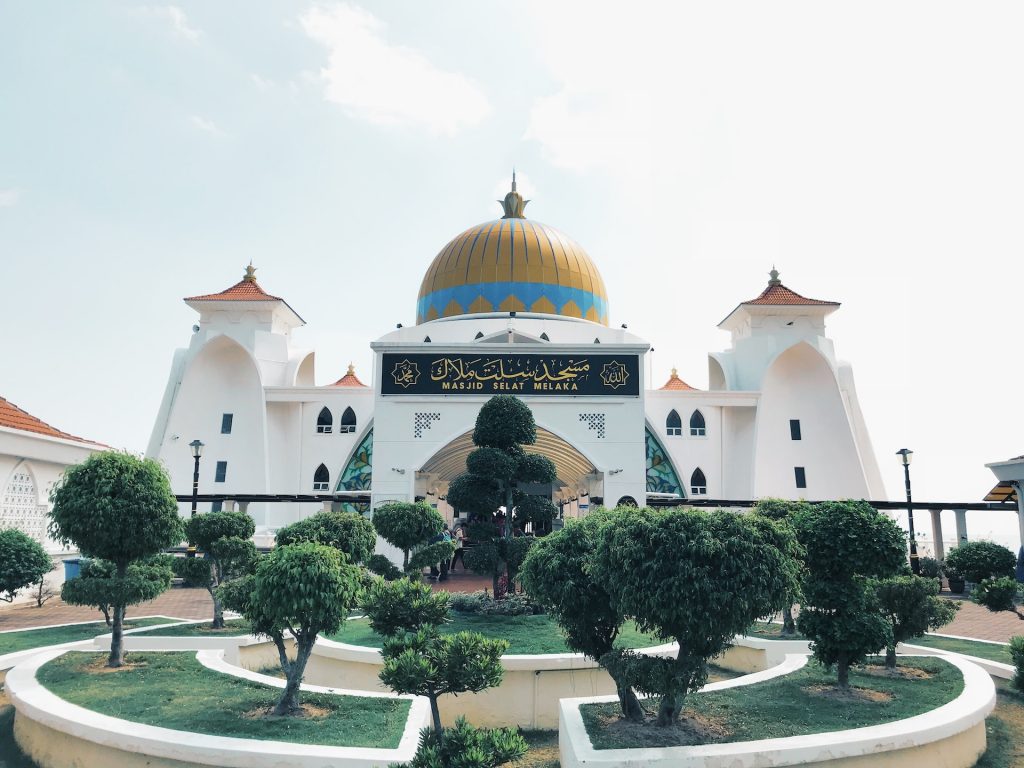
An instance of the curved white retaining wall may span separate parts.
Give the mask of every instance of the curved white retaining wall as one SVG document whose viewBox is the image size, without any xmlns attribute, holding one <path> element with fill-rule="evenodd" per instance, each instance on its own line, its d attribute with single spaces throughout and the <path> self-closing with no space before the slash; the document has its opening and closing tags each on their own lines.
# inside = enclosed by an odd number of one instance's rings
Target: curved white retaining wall
<svg viewBox="0 0 1024 768">
<path fill-rule="evenodd" d="M 36 672 L 41 665 L 66 652 L 58 649 L 41 652 L 7 672 L 6 686 L 16 710 L 15 739 L 24 752 L 44 768 L 181 768 L 196 766 L 223 766 L 227 768 L 278 768 L 283 765 L 299 768 L 322 768 L 326 765 L 339 768 L 385 768 L 391 763 L 410 761 L 416 750 L 420 729 L 430 724 L 429 703 L 421 697 L 387 697 L 412 699 L 410 712 L 398 749 L 386 749 L 324 746 L 196 734 L 127 721 L 101 714 L 69 703 L 50 692 L 37 681 Z M 273 678 L 233 669 L 224 663 L 221 652 L 201 651 L 196 657 L 210 668 L 280 687 L 285 682 Z M 328 691 L 362 696 L 373 695 L 360 691 Z M 304 685 L 303 690 L 320 690 Z"/>
<path fill-rule="evenodd" d="M 956 699 L 930 712 L 885 724 L 849 730 L 783 738 L 682 747 L 594 750 L 584 726 L 580 710 L 581 704 L 615 702 L 614 696 L 562 700 L 559 740 L 562 768 L 625 768 L 642 765 L 651 768 L 704 768 L 712 765 L 733 768 L 760 768 L 764 766 L 828 766 L 832 768 L 871 768 L 881 765 L 891 768 L 919 768 L 923 765 L 938 765 L 944 768 L 971 768 L 986 748 L 984 721 L 995 705 L 995 689 L 991 677 L 981 668 L 957 656 L 944 656 L 945 660 L 960 669 L 964 678 L 964 690 Z M 710 685 L 703 690 L 709 691 L 761 682 L 777 670 Z M 805 663 L 791 656 L 783 664 L 785 675 Z"/>
</svg>

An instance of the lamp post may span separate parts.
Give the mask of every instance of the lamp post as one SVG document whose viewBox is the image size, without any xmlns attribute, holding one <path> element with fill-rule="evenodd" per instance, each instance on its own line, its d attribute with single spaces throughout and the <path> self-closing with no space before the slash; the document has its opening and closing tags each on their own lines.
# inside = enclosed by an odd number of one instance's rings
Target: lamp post
<svg viewBox="0 0 1024 768">
<path fill-rule="evenodd" d="M 903 448 L 896 452 L 904 468 L 908 518 L 910 557 L 911 570 L 914 575 L 920 575 L 920 565 L 917 550 L 912 505 L 911 485 L 909 469 L 913 453 L 910 449 Z"/>
<path fill-rule="evenodd" d="M 196 439 L 189 444 L 194 461 L 194 466 L 192 490 L 191 517 L 194 518 L 197 511 L 197 504 L 199 473 L 199 465 L 204 445 L 200 440 Z M 192 558 L 196 557 L 196 547 L 194 543 L 189 541 L 187 557 Z"/>
</svg>

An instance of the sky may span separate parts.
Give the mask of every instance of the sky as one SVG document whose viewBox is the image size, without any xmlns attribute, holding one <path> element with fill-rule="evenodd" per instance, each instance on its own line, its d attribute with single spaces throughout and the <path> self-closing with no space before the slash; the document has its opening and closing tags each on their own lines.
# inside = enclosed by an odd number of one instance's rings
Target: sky
<svg viewBox="0 0 1024 768">
<path fill-rule="evenodd" d="M 120 448 L 145 450 L 176 347 L 186 346 L 196 317 L 180 300 L 237 283 L 250 259 L 265 290 L 286 299 L 308 323 L 296 336 L 317 353 L 317 382 L 332 383 L 352 361 L 365 382 L 372 368 L 369 342 L 415 317 L 415 300 L 425 269 L 449 239 L 475 223 L 495 218 L 513 166 L 530 203 L 527 215 L 566 231 L 588 251 L 608 285 L 612 325 L 623 323 L 653 344 L 653 379 L 659 386 L 674 365 L 691 386 L 707 387 L 707 352 L 728 347 L 728 335 L 715 325 L 738 304 L 759 295 L 774 264 L 786 285 L 805 296 L 843 303 L 827 324 L 840 358 L 853 363 L 857 389 L 890 499 L 903 498 L 903 475 L 894 451 L 911 447 L 915 500 L 979 501 L 995 482 L 985 464 L 1024 453 L 1020 297 L 1024 276 L 1024 6 L 1019 3 L 883 2 L 663 3 L 539 2 L 264 2 L 0 4 L 0 289 L 3 311 L 0 395 L 61 429 Z M 1007 513 L 969 513 L 969 532 L 1017 546 L 1015 518 Z"/>
</svg>

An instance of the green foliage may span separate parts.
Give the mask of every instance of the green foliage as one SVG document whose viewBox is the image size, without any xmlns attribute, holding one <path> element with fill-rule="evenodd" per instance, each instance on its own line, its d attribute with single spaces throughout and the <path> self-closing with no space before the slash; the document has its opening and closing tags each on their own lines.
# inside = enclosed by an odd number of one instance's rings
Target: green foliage
<svg viewBox="0 0 1024 768">
<path fill-rule="evenodd" d="M 473 593 L 451 593 L 450 606 L 451 610 L 465 614 L 473 614 L 485 616 L 517 616 L 536 615 L 543 612 L 540 606 L 531 599 L 527 594 L 515 593 L 510 594 L 500 601 L 493 601 L 486 592 L 477 592 Z"/>
<path fill-rule="evenodd" d="M 185 562 L 176 566 L 181 577 L 190 585 L 207 589 L 213 599 L 213 628 L 218 629 L 224 626 L 223 607 L 216 589 L 231 580 L 250 572 L 255 566 L 258 551 L 250 539 L 255 533 L 255 523 L 246 513 L 238 511 L 221 511 L 198 514 L 190 519 L 186 527 L 189 540 L 206 554 L 203 558 L 186 558 Z"/>
<path fill-rule="evenodd" d="M 919 567 L 922 576 L 936 579 L 941 577 L 942 573 L 941 564 L 935 558 L 927 557 L 921 557 L 919 560 Z"/>
<path fill-rule="evenodd" d="M 802 510 L 806 509 L 809 505 L 806 501 L 798 500 L 796 501 L 770 497 L 761 499 L 753 506 L 753 511 L 759 514 L 774 520 L 789 520 L 796 514 Z"/>
<path fill-rule="evenodd" d="M 396 502 L 382 505 L 374 510 L 372 523 L 377 533 L 388 542 L 403 551 L 403 570 L 407 573 L 411 572 L 410 554 L 413 550 L 428 545 L 433 538 L 442 533 L 445 524 L 444 519 L 436 509 L 424 503 Z M 432 562 L 440 562 L 440 558 Z"/>
<path fill-rule="evenodd" d="M 41 580 L 52 569 L 52 561 L 41 544 L 18 529 L 11 528 L 0 530 L 0 601 L 12 602 L 17 591 Z"/>
<path fill-rule="evenodd" d="M 887 666 L 896 667 L 895 649 L 897 644 L 921 636 L 929 630 L 934 630 L 952 621 L 960 607 L 958 603 L 938 597 L 939 586 L 934 578 L 911 576 L 892 577 L 873 582 L 875 598 L 880 611 L 890 627 L 890 638 L 887 648 Z"/>
<path fill-rule="evenodd" d="M 473 445 L 507 450 L 521 444 L 533 444 L 536 440 L 536 426 L 532 412 L 524 402 L 511 395 L 498 395 L 490 399 L 481 409 L 476 420 L 473 436 Z"/>
<path fill-rule="evenodd" d="M 982 579 L 973 590 L 971 598 L 974 602 L 984 606 L 992 612 L 1007 611 L 1014 611 L 1019 585 L 1013 577 L 1002 577 L 1000 578 L 990 578 Z"/>
<path fill-rule="evenodd" d="M 548 498 L 540 496 L 533 496 L 517 492 L 514 496 L 515 512 L 515 520 L 520 526 L 524 526 L 528 523 L 533 523 L 535 532 L 539 529 L 546 529 L 558 513 L 558 509 Z"/>
<path fill-rule="evenodd" d="M 391 581 L 402 578 L 402 571 L 395 566 L 389 558 L 382 554 L 375 554 L 366 560 L 366 566 L 369 571 L 384 578 L 386 580 Z"/>
<path fill-rule="evenodd" d="M 614 611 L 634 618 L 639 629 L 677 640 L 680 651 L 667 672 L 659 665 L 645 665 L 644 678 L 661 686 L 655 692 L 662 696 L 658 724 L 669 725 L 677 720 L 683 698 L 706 681 L 708 660 L 722 652 L 736 634 L 742 633 L 753 621 L 783 607 L 796 587 L 799 566 L 790 553 L 795 551 L 792 532 L 764 517 L 681 509 L 661 511 L 625 508 L 616 512 L 613 520 L 600 528 L 600 539 L 592 566 L 593 577 L 605 585 Z"/>
<path fill-rule="evenodd" d="M 442 540 L 419 547 L 411 554 L 409 562 L 409 571 L 416 575 L 424 568 L 451 560 L 455 550 L 455 543 L 450 540 Z"/>
<path fill-rule="evenodd" d="M 367 615 L 372 629 L 380 635 L 386 636 L 418 631 L 426 627 L 435 627 L 448 621 L 449 609 L 449 594 L 445 592 L 433 592 L 429 586 L 403 579 L 394 581 L 376 580 L 363 596 L 359 606 Z"/>
<path fill-rule="evenodd" d="M 82 562 L 81 576 L 67 581 L 62 585 L 61 596 L 65 604 L 94 606 L 103 612 L 108 624 L 111 624 L 111 612 L 120 608 L 123 614 L 124 607 L 154 599 L 169 588 L 173 577 L 172 570 L 158 561 L 142 561 L 128 566 L 123 576 L 118 576 L 116 566 L 108 561 L 95 559 Z"/>
<path fill-rule="evenodd" d="M 805 551 L 806 573 L 803 586 L 805 606 L 801 611 L 798 623 L 799 631 L 812 640 L 812 650 L 816 658 L 827 666 L 837 665 L 839 687 L 847 688 L 850 666 L 891 643 L 891 625 L 883 616 L 869 580 L 894 576 L 905 568 L 906 548 L 904 534 L 892 519 L 876 511 L 865 500 L 818 503 L 798 512 L 793 521 L 798 538 Z"/>
<path fill-rule="evenodd" d="M 209 552 L 214 543 L 226 538 L 251 539 L 255 532 L 255 524 L 251 517 L 243 511 L 220 511 L 199 514 L 189 520 L 187 524 L 187 533 L 190 540 L 201 550 Z"/>
<path fill-rule="evenodd" d="M 476 517 L 486 516 L 488 520 L 505 501 L 504 495 L 500 487 L 493 483 L 489 478 L 467 472 L 458 476 L 450 482 L 447 497 L 448 502 L 456 509 L 463 513 Z"/>
<path fill-rule="evenodd" d="M 407 764 L 408 768 L 491 768 L 521 759 L 528 751 L 528 744 L 514 728 L 490 729 L 479 729 L 469 725 L 464 717 L 456 719 L 455 725 L 444 732 L 443 738 L 435 731 L 428 729 L 422 731 L 417 751 L 411 762 Z M 389 768 L 402 768 L 397 763 Z"/>
<path fill-rule="evenodd" d="M 995 543 L 986 541 L 963 542 L 947 554 L 946 564 L 961 574 L 967 581 L 978 583 L 987 578 L 1013 577 L 1016 559 L 1011 550 Z"/>
<path fill-rule="evenodd" d="M 1013 685 L 1019 691 L 1024 692 L 1024 636 L 1015 636 L 1010 638 L 1010 652 L 1015 669 L 1015 675 L 1013 679 Z"/>
<path fill-rule="evenodd" d="M 367 562 L 373 554 L 376 541 L 376 531 L 373 523 L 361 515 L 349 512 L 323 511 L 279 529 L 276 536 L 276 544 L 280 546 L 306 541 L 311 541 L 337 548 L 347 556 L 350 562 L 358 564 Z"/>
<path fill-rule="evenodd" d="M 138 458 L 130 454 L 108 451 L 91 455 L 82 463 L 68 468 L 52 493 L 51 530 L 54 537 L 63 544 L 75 544 L 84 555 L 106 559 L 123 566 L 181 542 L 185 535 L 175 499 L 164 471 L 154 460 Z"/>
<path fill-rule="evenodd" d="M 251 601 L 255 580 L 255 574 L 247 574 L 224 584 L 217 588 L 217 595 L 223 606 L 227 609 L 248 617 L 254 613 L 251 607 Z M 254 634 L 271 635 L 269 624 L 258 627 L 254 626 Z"/>
</svg>

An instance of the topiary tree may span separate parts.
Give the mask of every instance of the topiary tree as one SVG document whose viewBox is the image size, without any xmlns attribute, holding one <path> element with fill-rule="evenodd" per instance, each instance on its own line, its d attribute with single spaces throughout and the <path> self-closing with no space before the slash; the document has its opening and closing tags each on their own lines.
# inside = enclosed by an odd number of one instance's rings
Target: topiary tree
<svg viewBox="0 0 1024 768">
<path fill-rule="evenodd" d="M 106 559 L 113 563 L 115 572 L 110 586 L 109 599 L 113 615 L 111 648 L 107 666 L 118 667 L 123 664 L 123 619 L 126 606 L 139 601 L 141 582 L 127 577 L 130 565 L 183 541 L 184 527 L 167 477 L 160 465 L 149 459 L 141 459 L 127 453 L 108 451 L 91 455 L 82 463 L 68 468 L 52 492 L 51 535 L 64 544 L 74 544 L 84 555 Z M 66 583 L 61 595 L 66 602 L 75 602 L 77 593 L 72 581 Z M 95 605 L 93 599 L 80 604 Z"/>
<path fill-rule="evenodd" d="M 799 511 L 807 507 L 807 502 L 800 500 L 795 501 L 777 498 L 765 498 L 759 500 L 753 508 L 753 512 L 768 518 L 788 525 L 792 524 L 793 516 Z M 786 636 L 796 635 L 796 625 L 793 610 L 793 605 L 800 600 L 799 589 L 790 597 L 789 604 L 783 608 L 783 622 L 781 635 Z"/>
<path fill-rule="evenodd" d="M 193 542 L 199 550 L 205 553 L 205 558 L 187 558 L 176 564 L 180 573 L 190 584 L 207 589 L 213 601 L 212 629 L 224 628 L 223 605 L 217 589 L 229 581 L 251 571 L 255 564 L 257 556 L 256 548 L 251 539 L 255 532 L 255 524 L 249 515 L 240 511 L 219 511 L 199 514 L 189 520 L 186 529 L 189 541 Z"/>
<path fill-rule="evenodd" d="M 1010 638 L 1010 653 L 1015 669 L 1015 674 L 1013 680 L 1014 687 L 1019 691 L 1024 692 L 1024 637 L 1020 636 L 1015 636 Z"/>
<path fill-rule="evenodd" d="M 480 691 L 499 684 L 503 675 L 500 657 L 508 648 L 508 641 L 489 639 L 478 633 L 462 632 L 449 635 L 441 635 L 437 629 L 447 620 L 449 595 L 443 592 L 433 593 L 427 585 L 405 581 L 386 582 L 380 579 L 369 589 L 361 604 L 375 631 L 385 635 L 382 652 L 384 667 L 380 674 L 381 681 L 395 692 L 426 696 L 430 702 L 433 726 L 439 744 L 444 741 L 438 701 L 441 695 Z"/>
<path fill-rule="evenodd" d="M 836 665 L 838 685 L 841 690 L 848 690 L 849 667 L 891 643 L 891 628 L 878 606 L 874 592 L 868 580 L 894 576 L 905 569 L 906 540 L 903 532 L 892 519 L 876 511 L 865 501 L 821 502 L 799 511 L 792 520 L 800 543 L 804 548 L 806 572 L 803 583 L 804 602 L 798 621 L 799 630 L 812 641 L 811 647 L 815 657 L 827 666 Z"/>
<path fill-rule="evenodd" d="M 878 607 L 890 627 L 890 637 L 886 649 L 886 667 L 894 670 L 896 666 L 896 645 L 921 636 L 929 630 L 935 630 L 952 621 L 960 607 L 956 602 L 938 597 L 939 587 L 935 578 L 903 575 L 876 581 L 873 586 Z"/>
<path fill-rule="evenodd" d="M 241 604 L 256 633 L 271 637 L 278 649 L 287 684 L 273 710 L 274 715 L 295 715 L 300 713 L 299 691 L 309 657 L 318 634 L 337 632 L 357 600 L 360 584 L 360 569 L 346 562 L 337 549 L 312 542 L 303 542 L 277 548 L 259 560 L 253 577 L 240 585 L 252 589 L 247 599 L 238 595 L 237 590 L 231 590 L 225 596 L 232 604 Z M 283 639 L 285 629 L 290 632 L 296 643 L 295 660 L 288 660 Z"/>
<path fill-rule="evenodd" d="M 448 541 L 433 541 L 443 533 L 445 525 L 444 519 L 438 511 L 429 505 L 422 503 L 394 502 L 382 505 L 374 510 L 372 523 L 376 531 L 383 539 L 403 552 L 403 571 L 412 579 L 418 578 L 423 567 L 439 563 L 446 558 L 450 559 L 454 551 L 454 544 Z"/>
<path fill-rule="evenodd" d="M 1014 602 L 1018 595 L 1019 585 L 1015 578 L 1011 577 L 985 578 L 975 587 L 970 598 L 975 602 L 984 606 L 993 612 L 1010 611 L 1015 612 L 1020 620 L 1024 618 Z"/>
<path fill-rule="evenodd" d="M 112 628 L 117 604 L 123 605 L 121 616 L 123 621 L 126 607 L 154 599 L 169 588 L 174 574 L 165 560 L 157 556 L 130 564 L 123 577 L 118 577 L 116 565 L 112 562 L 100 559 L 83 560 L 79 577 L 66 581 L 61 590 L 62 599 L 69 604 L 94 606 L 103 613 L 106 625 Z"/>
<path fill-rule="evenodd" d="M 454 726 L 445 730 L 443 737 L 435 730 L 424 729 L 421 733 L 418 749 L 412 760 L 407 764 L 408 768 L 492 768 L 521 759 L 529 749 L 523 737 L 514 728 L 488 729 L 479 729 L 469 725 L 461 716 L 456 721 Z M 405 768 L 394 763 L 390 768 Z"/>
<path fill-rule="evenodd" d="M 798 569 L 795 540 L 789 530 L 761 516 L 679 509 L 657 511 L 644 508 L 623 508 L 612 522 L 602 527 L 591 576 L 606 586 L 614 612 L 634 618 L 639 628 L 676 641 L 679 649 L 675 659 L 641 656 L 630 651 L 612 651 L 603 661 L 615 679 L 629 680 L 636 689 L 661 696 L 657 723 L 663 727 L 676 722 L 685 696 L 706 683 L 709 660 L 723 652 L 735 635 L 742 632 L 756 619 L 782 608 L 796 587 Z"/>
<path fill-rule="evenodd" d="M 376 544 L 377 535 L 374 525 L 368 518 L 356 513 L 341 511 L 322 511 L 279 529 L 276 536 L 276 544 L 280 546 L 306 541 L 312 541 L 339 549 L 353 565 L 366 563 L 371 557 Z"/>
<path fill-rule="evenodd" d="M 594 512 L 582 519 L 568 521 L 565 528 L 542 539 L 530 550 L 522 567 L 522 580 L 527 593 L 545 608 L 563 630 L 568 648 L 599 662 L 612 651 L 625 616 L 614 607 L 605 584 L 593 576 L 592 565 L 599 541 L 602 526 L 610 523 L 612 513 L 602 510 Z M 642 721 L 643 712 L 628 680 L 613 676 L 623 716 L 629 720 Z"/>
<path fill-rule="evenodd" d="M 52 568 L 52 560 L 40 543 L 19 530 L 11 528 L 0 530 L 0 600 L 11 603 L 19 590 L 41 581 Z"/>
<path fill-rule="evenodd" d="M 946 564 L 962 575 L 967 581 L 978 583 L 987 578 L 1013 577 L 1016 560 L 1012 552 L 1004 546 L 988 541 L 974 541 L 961 544 L 949 552 L 946 558 Z"/>
</svg>

